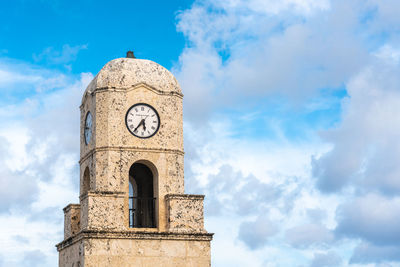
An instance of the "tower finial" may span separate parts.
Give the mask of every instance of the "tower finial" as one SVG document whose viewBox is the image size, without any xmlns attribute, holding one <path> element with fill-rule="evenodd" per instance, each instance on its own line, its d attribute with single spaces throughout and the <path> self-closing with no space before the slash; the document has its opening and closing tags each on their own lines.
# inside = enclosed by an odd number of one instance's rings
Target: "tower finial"
<svg viewBox="0 0 400 267">
<path fill-rule="evenodd" d="M 127 58 L 135 58 L 134 53 L 133 51 L 128 51 L 126 57 Z"/>
</svg>

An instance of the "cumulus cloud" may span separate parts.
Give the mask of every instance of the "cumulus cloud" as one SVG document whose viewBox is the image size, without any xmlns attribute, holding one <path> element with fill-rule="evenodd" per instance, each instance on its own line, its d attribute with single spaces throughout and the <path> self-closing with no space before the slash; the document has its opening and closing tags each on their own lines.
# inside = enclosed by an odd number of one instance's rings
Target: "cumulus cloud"
<svg viewBox="0 0 400 267">
<path fill-rule="evenodd" d="M 256 220 L 252 221 L 246 221 L 241 224 L 239 230 L 239 234 L 238 238 L 242 241 L 251 249 L 255 249 L 263 247 L 267 243 L 269 238 L 277 233 L 279 229 L 275 223 L 271 222 L 267 216 L 258 216 Z"/>
<path fill-rule="evenodd" d="M 331 3 L 324 1 L 268 1 L 263 4 L 258 1 L 225 1 L 221 2 L 209 1 L 199 1 L 190 9 L 180 14 L 178 28 L 189 39 L 190 45 L 181 54 L 179 64 L 175 71 L 185 91 L 185 109 L 191 121 L 200 121 L 206 119 L 214 109 L 235 104 L 245 107 L 244 100 L 253 102 L 262 98 L 280 95 L 301 102 L 316 94 L 318 95 L 321 89 L 330 90 L 341 89 L 343 83 L 359 70 L 368 60 L 369 54 L 361 39 L 351 31 L 359 29 L 358 19 L 360 10 L 355 3 L 339 1 Z M 206 111 L 201 107 L 208 106 Z"/>
<path fill-rule="evenodd" d="M 79 131 L 79 113 L 78 108 L 80 96 L 88 77 L 84 75 L 81 80 L 61 90 L 51 93 L 30 98 L 16 105 L 15 108 L 25 112 L 14 114 L 10 119 L 6 113 L 2 116 L 3 124 L 0 128 L 0 151 L 2 155 L 0 165 L 2 188 L 0 211 L 6 211 L 15 206 L 21 207 L 36 200 L 39 192 L 45 190 L 45 184 L 40 183 L 51 181 L 67 187 L 72 181 L 68 179 L 73 175 L 77 175 L 77 154 L 79 150 L 79 140 L 75 137 Z M 37 103 L 33 105 L 24 105 L 33 102 Z M 71 106 L 75 106 L 75 110 L 71 111 Z M 78 180 L 72 183 L 77 186 Z"/>
<path fill-rule="evenodd" d="M 34 179 L 29 175 L 23 172 L 16 172 L 12 173 L 7 171 L 3 169 L 0 174 L 1 175 L 0 180 L 2 187 L 0 191 L 1 196 L 0 197 L 1 204 L 0 205 L 0 213 L 7 212 L 10 208 L 15 207 L 24 208 L 32 203 L 32 201 L 36 199 L 38 194 L 38 187 Z"/>
<path fill-rule="evenodd" d="M 337 212 L 337 217 L 338 225 L 335 231 L 339 235 L 350 237 L 361 238 L 370 242 L 373 244 L 388 245 L 396 245 L 400 239 L 400 230 L 398 226 L 400 215 L 400 198 L 387 198 L 383 196 L 374 194 L 369 194 L 363 197 L 359 197 L 338 207 Z"/>
<path fill-rule="evenodd" d="M 207 195 L 206 201 L 207 201 L 206 211 L 207 215 L 213 215 L 220 216 L 226 214 L 236 214 L 242 216 L 252 214 L 256 214 L 265 209 L 265 205 L 270 205 L 280 197 L 280 190 L 279 186 L 262 182 L 253 175 L 245 176 L 239 171 L 235 171 L 230 165 L 225 164 L 220 167 L 218 173 L 209 175 L 207 184 L 203 185 L 197 184 L 197 187 L 191 187 L 191 191 L 202 192 Z"/>
<path fill-rule="evenodd" d="M 24 78 L 24 73 L 33 74 L 39 79 L 23 79 L 30 93 L 19 97 L 17 101 L 10 101 L 5 105 L 0 106 L 0 119 L 3 123 L 0 127 L 0 181 L 1 185 L 0 194 L 0 224 L 2 240 L 3 264 L 7 266 L 47 266 L 54 265 L 56 261 L 56 254 L 53 246 L 62 239 L 62 208 L 78 195 L 79 173 L 78 163 L 79 151 L 79 107 L 81 96 L 85 87 L 92 78 L 92 74 L 83 74 L 79 77 L 70 76 L 63 80 L 62 86 L 54 77 L 58 77 L 59 72 L 37 68 L 33 70 L 31 65 L 0 60 L 5 69 L 12 70 L 9 75 L 18 75 Z M 11 88 L 16 87 L 20 80 L 13 83 L 11 79 L 5 79 Z M 40 90 L 43 84 L 47 85 L 51 90 Z M 36 251 L 31 251 L 32 245 L 36 247 Z M 0 82 L 0 89 L 6 84 Z M 8 68 L 5 62 L 10 63 Z"/>
<path fill-rule="evenodd" d="M 36 54 L 33 55 L 33 59 L 37 62 L 44 61 L 51 64 L 66 64 L 76 60 L 78 53 L 82 50 L 84 50 L 88 48 L 88 44 L 82 45 L 80 45 L 72 46 L 68 44 L 64 44 L 61 49 L 62 50 L 58 50 L 53 47 L 48 47 L 41 52 L 41 53 L 36 55 Z"/>
<path fill-rule="evenodd" d="M 311 221 L 316 223 L 320 223 L 322 220 L 326 218 L 327 214 L 327 212 L 325 210 L 318 208 L 307 209 L 307 214 Z"/>
<path fill-rule="evenodd" d="M 285 240 L 293 249 L 305 251 L 311 248 L 325 248 L 342 237 L 349 245 L 361 239 L 376 245 L 392 244 L 389 235 L 397 237 L 397 230 L 390 225 L 385 231 L 383 224 L 392 222 L 393 218 L 382 211 L 369 213 L 362 209 L 364 202 L 377 206 L 371 200 L 373 195 L 383 208 L 396 211 L 397 203 L 396 196 L 399 191 L 399 170 L 397 162 L 400 151 L 397 140 L 399 133 L 399 41 L 395 31 L 398 27 L 398 4 L 393 1 L 232 1 L 207 1 L 196 1 L 191 8 L 179 14 L 178 28 L 188 40 L 188 45 L 182 53 L 179 62 L 174 70 L 185 94 L 185 122 L 213 138 L 201 138 L 196 145 L 199 149 L 189 146 L 188 152 L 195 157 L 185 163 L 192 165 L 187 173 L 196 176 L 199 169 L 208 167 L 212 171 L 200 177 L 204 180 L 197 185 L 194 179 L 189 180 L 193 191 L 205 192 L 209 213 L 219 216 L 225 207 L 229 214 L 236 213 L 232 208 L 230 194 L 239 196 L 246 187 L 234 181 L 249 181 L 253 178 L 280 189 L 271 204 L 254 209 L 243 216 L 267 214 L 272 222 L 279 222 Z M 272 182 L 293 165 L 286 161 L 285 167 L 274 165 L 274 171 L 267 172 L 263 167 L 269 163 L 270 158 L 255 157 L 250 161 L 245 157 L 232 163 L 232 156 L 229 164 L 247 174 L 236 174 L 211 164 L 215 160 L 222 160 L 227 154 L 241 151 L 232 149 L 237 143 L 224 143 L 227 136 L 219 136 L 209 130 L 221 117 L 234 116 L 233 123 L 239 124 L 238 114 L 253 111 L 255 106 L 268 106 L 273 100 L 301 111 L 308 108 L 318 111 L 324 108 L 332 111 L 333 101 L 321 101 L 325 93 L 329 96 L 337 94 L 342 100 L 335 114 L 341 113 L 341 117 L 330 120 L 335 122 L 319 132 L 319 137 L 329 149 L 317 148 L 311 162 L 304 162 L 303 172 L 290 182 L 287 175 L 283 175 L 283 182 L 278 186 Z M 342 263 L 348 255 L 340 251 L 314 254 L 314 266 L 334 266 Z M 265 250 L 269 235 L 258 240 L 241 225 L 239 238 Z M 317 184 L 307 183 L 309 167 Z M 283 137 L 279 141 L 288 138 L 278 122 L 276 127 Z M 282 209 L 283 198 L 290 199 L 287 205 L 295 208 Z M 251 138 L 242 131 L 237 131 L 238 138 Z M 256 224 L 254 218 L 246 218 L 243 222 Z M 218 152 L 203 148 L 216 145 Z M 259 147 L 267 151 L 269 147 L 259 142 Z M 231 128 L 220 128 L 229 136 Z M 251 147 L 256 155 L 260 155 L 257 147 Z M 251 197 L 255 203 L 264 199 Z M 372 226 L 373 222 L 379 224 L 378 230 Z M 212 139 L 222 140 L 219 146 Z M 320 130 L 312 124 L 311 131 Z M 262 187 L 260 182 L 252 188 Z M 357 221 L 362 227 L 356 230 Z M 250 127 L 250 122 L 241 129 Z M 351 208 L 360 210 L 352 213 Z M 363 223 L 360 218 L 370 221 Z M 276 121 L 283 120 L 278 115 Z M 278 152 L 276 157 L 283 157 Z M 314 185 L 319 192 L 314 192 Z M 237 113 L 229 113 L 232 109 Z"/>
<path fill-rule="evenodd" d="M 399 246 L 394 245 L 384 246 L 377 246 L 367 242 L 363 242 L 358 245 L 355 249 L 353 254 L 349 262 L 355 264 L 357 263 L 362 264 L 375 263 L 396 262 L 400 261 L 400 250 Z M 389 263 L 387 266 L 391 266 Z"/>
<path fill-rule="evenodd" d="M 377 48 L 368 64 L 356 75 L 349 80 L 346 86 L 348 96 L 342 100 L 342 121 L 333 129 L 321 133 L 321 137 L 332 144 L 332 150 L 313 159 L 312 168 L 313 175 L 316 179 L 317 188 L 322 192 L 327 193 L 353 192 L 354 196 L 348 196 L 349 200 L 340 205 L 336 212 L 337 225 L 335 232 L 338 238 L 351 238 L 363 240 L 354 250 L 349 263 L 382 263 L 399 260 L 396 256 L 400 234 L 397 226 L 400 215 L 398 194 L 400 190 L 400 170 L 397 160 L 400 155 L 400 147 L 397 142 L 400 131 L 400 112 L 398 108 L 400 104 L 399 51 L 398 46 L 386 44 Z M 380 15 L 374 14 L 371 19 L 371 24 L 377 24 L 370 29 L 376 31 L 379 23 L 374 20 Z"/>
<path fill-rule="evenodd" d="M 396 160 L 400 155 L 400 147 L 397 141 L 400 130 L 400 111 L 398 107 L 400 103 L 400 77 L 396 74 L 400 69 L 392 60 L 388 61 L 377 58 L 374 64 L 368 67 L 350 81 L 347 87 L 349 96 L 343 100 L 343 120 L 338 128 L 324 132 L 322 136 L 334 144 L 333 150 L 314 160 L 313 169 L 314 176 L 318 177 L 318 187 L 325 192 L 332 192 L 339 191 L 347 185 L 356 185 L 368 190 L 378 190 L 385 194 L 394 194 L 400 192 L 400 169 Z"/>
<path fill-rule="evenodd" d="M 286 232 L 286 238 L 289 244 L 295 247 L 299 248 L 303 248 L 308 247 L 313 245 L 318 246 L 324 245 L 328 244 L 334 240 L 334 236 L 332 232 L 324 226 L 319 224 L 309 223 L 310 224 L 299 225 L 289 229 Z"/>
<path fill-rule="evenodd" d="M 341 257 L 334 252 L 331 251 L 327 253 L 315 253 L 312 261 L 310 267 L 335 267 L 340 266 L 342 261 Z"/>
<path fill-rule="evenodd" d="M 24 253 L 24 256 L 22 260 L 22 263 L 33 267 L 39 266 L 43 266 L 44 263 L 46 263 L 46 255 L 39 250 L 34 250 Z"/>
<path fill-rule="evenodd" d="M 370 12 L 369 20 L 366 21 L 370 24 L 371 32 L 376 33 L 386 32 L 390 36 L 395 36 L 397 31 L 400 29 L 400 19 L 398 15 L 400 11 L 400 6 L 399 2 L 395 1 L 385 0 L 382 1 L 378 0 L 370 0 L 366 2 Z"/>
<path fill-rule="evenodd" d="M 399 260 L 397 247 L 398 231 L 394 226 L 399 214 L 398 192 L 400 188 L 396 161 L 400 150 L 396 143 L 399 131 L 398 62 L 398 40 L 391 30 L 399 27 L 398 4 L 393 1 L 346 1 L 286 0 L 282 1 L 236 0 L 212 1 L 195 1 L 191 8 L 178 14 L 178 30 L 184 34 L 188 42 L 174 70 L 185 94 L 185 132 L 191 127 L 197 129 L 185 135 L 186 169 L 187 190 L 206 194 L 206 225 L 211 219 L 225 224 L 218 224 L 213 247 L 223 251 L 228 247 L 237 253 L 230 253 L 227 267 L 242 261 L 246 255 L 246 263 L 263 262 L 271 266 L 290 266 L 310 264 L 314 266 L 338 266 L 349 257 L 348 249 L 361 239 L 361 244 L 355 248 L 351 262 L 363 264 Z M 9 258 L 1 260 L 8 265 L 35 265 L 35 259 L 30 253 L 33 244 L 44 243 L 51 244 L 51 252 L 41 247 L 41 253 L 55 261 L 54 245 L 61 235 L 60 224 L 62 213 L 58 213 L 58 221 L 48 221 L 47 213 L 52 213 L 77 195 L 78 107 L 82 90 L 91 76 L 76 77 L 2 61 L 0 65 L 0 89 L 8 93 L 7 100 L 23 95 L 24 102 L 4 101 L 0 111 L 0 118 L 6 123 L 1 128 L 0 155 L 12 155 L 10 160 L 0 160 L 0 176 L 16 178 L 5 182 L 8 188 L 25 186 L 32 194 L 26 198 L 19 196 L 4 205 L 0 217 L 0 225 L 13 225 L 13 234 L 2 231 L 7 247 L 19 248 L 1 253 Z M 280 124 L 282 109 L 272 118 L 266 113 L 262 124 L 271 119 L 280 143 L 273 146 L 262 137 L 247 136 L 244 129 L 251 129 L 251 120 L 243 123 L 236 132 L 220 124 L 224 117 L 232 116 L 231 123 L 236 125 L 242 116 L 257 113 L 253 106 L 267 106 L 273 101 L 301 112 L 305 109 L 322 110 L 321 103 L 330 111 L 333 101 L 320 101 L 324 94 L 333 95 L 337 92 L 343 93 L 342 116 L 333 130 L 321 132 L 319 139 L 313 134 L 316 128 L 312 125 L 310 140 L 290 140 Z M 49 48 L 34 56 L 37 62 L 51 64 L 69 64 L 85 46 L 66 46 L 60 50 Z M 333 251 L 315 253 L 335 241 L 335 237 L 346 244 Z M 21 215 L 17 203 L 24 205 L 30 202 L 32 211 L 28 216 Z M 8 129 L 18 129 L 26 142 L 17 147 L 15 134 Z M 21 257 L 25 263 L 10 262 L 10 258 L 23 255 L 22 250 L 28 253 Z M 310 176 L 310 167 L 317 182 L 317 191 Z M 234 238 L 220 241 L 221 232 Z M 33 230 L 28 233 L 22 230 L 28 226 Z M 310 154 L 315 154 L 311 167 Z M 291 132 L 304 130 L 300 126 Z M 24 238 L 29 243 L 22 247 Z M 11 120 L 18 124 L 11 127 Z M 24 236 L 15 238 L 22 231 Z M 274 248 L 268 245 L 272 239 Z M 222 267 L 225 261 L 219 257 Z M 231 108 L 238 112 L 232 115 Z M 251 249 L 243 249 L 243 244 Z"/>
<path fill-rule="evenodd" d="M 17 102 L 32 96 L 37 93 L 65 88 L 67 86 L 73 81 L 66 75 L 60 72 L 46 69 L 16 60 L 5 58 L 0 58 L 0 88 L 2 96 L 0 103 L 5 106 Z"/>
</svg>

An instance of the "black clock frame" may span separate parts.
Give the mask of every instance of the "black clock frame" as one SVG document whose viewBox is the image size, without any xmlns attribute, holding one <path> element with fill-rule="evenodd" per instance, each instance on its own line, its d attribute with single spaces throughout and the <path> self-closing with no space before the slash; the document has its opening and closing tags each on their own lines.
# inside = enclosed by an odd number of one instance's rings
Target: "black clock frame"
<svg viewBox="0 0 400 267">
<path fill-rule="evenodd" d="M 125 123 L 126 127 L 131 134 L 136 137 L 143 139 L 151 138 L 153 136 L 157 133 L 160 127 L 161 123 L 160 117 L 156 109 L 152 106 L 146 103 L 137 103 L 133 105 L 127 110 L 125 117 Z M 155 131 L 152 135 L 146 137 L 142 137 L 133 133 L 130 129 L 128 125 L 127 118 L 130 111 L 136 106 L 139 106 L 137 105 L 142 105 L 147 106 L 154 110 L 155 113 L 158 119 L 158 122 L 157 127 Z"/>
</svg>

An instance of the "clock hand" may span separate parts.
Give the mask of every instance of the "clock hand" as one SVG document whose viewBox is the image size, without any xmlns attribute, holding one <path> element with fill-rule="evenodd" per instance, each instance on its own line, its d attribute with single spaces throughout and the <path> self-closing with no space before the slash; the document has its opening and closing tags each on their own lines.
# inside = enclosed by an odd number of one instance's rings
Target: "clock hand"
<svg viewBox="0 0 400 267">
<path fill-rule="evenodd" d="M 141 120 L 143 121 L 143 127 L 146 132 L 145 120 L 146 119 Z"/>
<path fill-rule="evenodd" d="M 144 123 L 144 119 L 142 119 L 138 125 L 134 130 L 135 133 L 136 131 L 140 126 L 141 125 Z"/>
</svg>

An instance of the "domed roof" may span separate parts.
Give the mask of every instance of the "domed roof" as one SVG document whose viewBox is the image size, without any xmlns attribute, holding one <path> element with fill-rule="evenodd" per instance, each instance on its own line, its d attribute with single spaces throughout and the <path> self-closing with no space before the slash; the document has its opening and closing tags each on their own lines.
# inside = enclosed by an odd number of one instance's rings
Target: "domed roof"
<svg viewBox="0 0 400 267">
<path fill-rule="evenodd" d="M 173 75 L 166 69 L 160 65 L 150 60 L 131 58 L 119 58 L 108 62 L 100 71 L 88 86 L 84 94 L 84 98 L 87 93 L 91 93 L 97 89 L 111 89 L 109 88 L 126 89 L 131 88 L 138 84 L 143 83 L 159 91 L 167 93 L 176 93 L 180 95 L 182 94 L 179 84 Z"/>
</svg>

